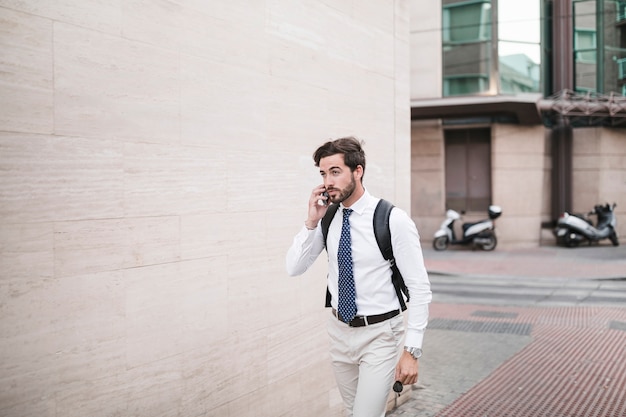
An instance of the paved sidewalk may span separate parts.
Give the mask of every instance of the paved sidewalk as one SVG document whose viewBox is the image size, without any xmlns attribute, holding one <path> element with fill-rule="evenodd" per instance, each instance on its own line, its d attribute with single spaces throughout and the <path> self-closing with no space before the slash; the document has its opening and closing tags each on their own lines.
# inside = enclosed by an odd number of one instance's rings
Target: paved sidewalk
<svg viewBox="0 0 626 417">
<path fill-rule="evenodd" d="M 624 349 L 626 342 L 626 308 L 566 307 L 534 308 L 470 305 L 433 304 L 431 309 L 434 328 L 428 329 L 424 344 L 424 355 L 420 361 L 420 378 L 407 401 L 390 413 L 387 417 L 528 417 L 622 417 L 626 415 L 626 365 Z"/>
<path fill-rule="evenodd" d="M 431 274 L 446 274 L 480 276 L 501 276 L 535 278 L 548 277 L 553 278 L 602 279 L 626 278 L 626 244 L 616 247 L 609 245 L 594 245 L 575 248 L 569 248 L 554 246 L 546 246 L 528 249 L 512 249 L 508 250 L 497 248 L 493 251 L 486 252 L 465 247 L 455 247 L 446 251 L 435 251 L 427 246 L 423 250 L 426 267 Z"/>
<path fill-rule="evenodd" d="M 410 394 L 404 397 L 405 402 L 389 413 L 388 417 L 430 416 L 445 417 L 522 417 L 531 416 L 562 417 L 569 416 L 624 417 L 626 411 L 626 309 L 612 306 L 513 306 L 504 304 L 463 304 L 439 302 L 435 293 L 429 326 L 424 343 L 424 355 L 420 362 L 420 379 Z M 594 280 L 607 279 L 626 285 L 626 246 L 602 246 L 576 248 L 546 247 L 485 252 L 462 248 L 439 252 L 424 247 L 425 263 L 434 282 L 437 275 L 461 276 L 471 281 L 473 277 L 485 281 L 507 278 Z"/>
</svg>

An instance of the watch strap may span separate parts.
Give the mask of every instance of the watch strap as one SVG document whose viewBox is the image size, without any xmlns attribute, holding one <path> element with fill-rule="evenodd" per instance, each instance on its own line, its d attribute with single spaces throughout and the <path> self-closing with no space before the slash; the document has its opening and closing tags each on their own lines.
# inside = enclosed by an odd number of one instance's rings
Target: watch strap
<svg viewBox="0 0 626 417">
<path fill-rule="evenodd" d="M 422 355 L 422 353 L 423 353 L 421 348 L 405 346 L 404 349 L 406 351 L 415 359 L 419 359 Z"/>
</svg>

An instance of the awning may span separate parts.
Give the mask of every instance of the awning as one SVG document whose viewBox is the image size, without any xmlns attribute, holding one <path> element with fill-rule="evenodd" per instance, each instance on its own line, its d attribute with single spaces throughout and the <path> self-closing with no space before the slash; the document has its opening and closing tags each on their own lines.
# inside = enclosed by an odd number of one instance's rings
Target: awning
<svg viewBox="0 0 626 417">
<path fill-rule="evenodd" d="M 492 117 L 509 119 L 522 125 L 543 125 L 550 127 L 559 124 L 564 120 L 573 127 L 601 126 L 620 127 L 626 127 L 626 97 L 613 93 L 608 95 L 596 94 L 578 94 L 570 90 L 564 90 L 554 95 L 543 99 L 540 94 L 531 94 L 484 96 L 470 96 L 415 100 L 411 101 L 411 120 L 417 120 L 440 119 L 447 120 Z"/>
<path fill-rule="evenodd" d="M 444 119 L 450 119 L 503 116 L 514 119 L 520 124 L 527 125 L 543 124 L 543 120 L 539 111 L 537 103 L 542 98 L 540 94 L 522 94 L 516 95 L 446 97 L 446 98 L 416 100 L 411 101 L 411 120 Z"/>
</svg>

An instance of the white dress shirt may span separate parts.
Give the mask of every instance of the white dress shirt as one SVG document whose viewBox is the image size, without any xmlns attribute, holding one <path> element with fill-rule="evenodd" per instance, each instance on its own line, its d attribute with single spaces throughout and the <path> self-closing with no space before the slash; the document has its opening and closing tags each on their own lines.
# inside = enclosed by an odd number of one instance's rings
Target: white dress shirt
<svg viewBox="0 0 626 417">
<path fill-rule="evenodd" d="M 350 207 L 353 211 L 350 217 L 353 266 L 356 293 L 357 315 L 371 315 L 382 314 L 401 307 L 391 279 L 392 273 L 389 262 L 384 259 L 375 239 L 373 224 L 373 215 L 379 199 L 372 196 L 365 190 L 364 195 Z M 390 227 L 392 244 L 395 260 L 409 291 L 408 320 L 405 345 L 422 348 L 423 334 L 428 322 L 428 306 L 432 298 L 430 285 L 424 263 L 418 232 L 412 219 L 401 209 L 394 207 L 390 216 Z M 324 241 L 320 223 L 315 229 L 310 230 L 303 226 L 299 233 L 295 236 L 286 258 L 286 266 L 288 274 L 293 276 L 302 274 L 311 266 L 324 249 Z M 329 227 L 327 239 L 328 265 L 328 288 L 331 295 L 331 306 L 336 309 L 338 297 L 338 270 L 337 253 L 343 218 L 342 203 Z"/>
</svg>

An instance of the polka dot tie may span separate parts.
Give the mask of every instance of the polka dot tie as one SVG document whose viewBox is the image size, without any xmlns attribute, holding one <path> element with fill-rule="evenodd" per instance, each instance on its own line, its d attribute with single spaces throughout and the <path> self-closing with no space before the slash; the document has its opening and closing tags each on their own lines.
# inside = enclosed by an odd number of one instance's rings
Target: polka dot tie
<svg viewBox="0 0 626 417">
<path fill-rule="evenodd" d="M 353 271 L 353 263 L 351 249 L 351 238 L 349 217 L 353 210 L 351 209 L 343 209 L 343 219 L 341 235 L 338 248 L 338 264 L 339 272 L 338 285 L 339 289 L 338 304 L 338 311 L 341 319 L 346 323 L 351 321 L 356 314 L 357 310 L 355 299 L 356 295 Z"/>
</svg>

